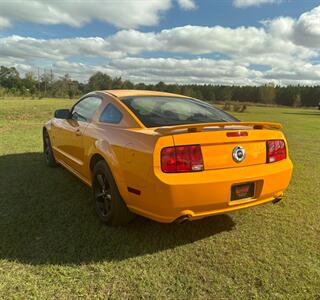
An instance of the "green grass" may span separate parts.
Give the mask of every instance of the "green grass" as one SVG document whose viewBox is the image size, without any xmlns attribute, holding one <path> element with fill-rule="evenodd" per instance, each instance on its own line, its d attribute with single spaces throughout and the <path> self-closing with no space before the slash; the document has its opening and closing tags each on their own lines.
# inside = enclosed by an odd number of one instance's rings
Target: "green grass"
<svg viewBox="0 0 320 300">
<path fill-rule="evenodd" d="M 272 299 L 320 299 L 320 183 L 320 113 L 315 110 L 281 108 L 249 107 L 247 113 L 236 115 L 243 120 L 260 120 L 280 122 L 284 124 L 289 143 L 291 157 L 294 163 L 294 177 L 283 201 L 276 205 L 271 204 L 181 225 L 172 224 L 164 225 L 138 217 L 128 227 L 110 228 L 101 224 L 94 214 L 90 190 L 77 179 L 62 168 L 50 169 L 45 166 L 42 157 L 41 129 L 43 122 L 50 118 L 54 109 L 68 107 L 73 103 L 69 100 L 0 100 L 0 299 L 38 299 L 113 298 L 130 299 L 139 298 L 186 299 L 192 297 L 198 298 L 249 299 L 255 298 Z"/>
</svg>

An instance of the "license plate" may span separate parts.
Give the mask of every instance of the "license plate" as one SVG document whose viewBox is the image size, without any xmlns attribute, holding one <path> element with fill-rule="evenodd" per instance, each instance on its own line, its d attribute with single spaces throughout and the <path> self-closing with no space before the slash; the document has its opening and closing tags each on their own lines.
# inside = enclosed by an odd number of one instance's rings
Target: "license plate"
<svg viewBox="0 0 320 300">
<path fill-rule="evenodd" d="M 231 187 L 231 201 L 245 199 L 254 197 L 255 183 L 253 182 L 249 182 L 251 183 L 247 183 L 234 185 Z"/>
</svg>

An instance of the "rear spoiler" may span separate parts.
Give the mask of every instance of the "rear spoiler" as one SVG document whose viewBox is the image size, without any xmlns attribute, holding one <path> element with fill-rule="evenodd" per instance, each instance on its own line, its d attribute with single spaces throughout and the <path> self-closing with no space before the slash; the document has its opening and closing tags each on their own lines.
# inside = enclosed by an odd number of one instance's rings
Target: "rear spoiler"
<svg viewBox="0 0 320 300">
<path fill-rule="evenodd" d="M 166 134 L 179 130 L 188 130 L 188 132 L 200 132 L 204 130 L 204 128 L 213 127 L 226 128 L 224 127 L 233 126 L 239 127 L 246 126 L 251 127 L 254 129 L 281 129 L 282 127 L 283 126 L 279 123 L 263 122 L 215 122 L 211 123 L 189 124 L 181 125 L 165 126 L 155 129 L 155 131 L 159 133 Z M 235 128 L 231 128 L 229 129 L 233 129 Z"/>
</svg>

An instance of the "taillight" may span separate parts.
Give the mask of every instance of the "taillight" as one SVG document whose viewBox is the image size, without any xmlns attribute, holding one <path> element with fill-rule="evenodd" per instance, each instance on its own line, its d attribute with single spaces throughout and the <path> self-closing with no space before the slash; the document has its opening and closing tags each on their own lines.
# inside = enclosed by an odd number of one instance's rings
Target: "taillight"
<svg viewBox="0 0 320 300">
<path fill-rule="evenodd" d="M 161 154 L 161 168 L 163 172 L 169 173 L 192 172 L 202 171 L 204 168 L 203 159 L 200 145 L 188 145 L 186 146 L 181 146 L 169 147 L 162 149 Z"/>
<path fill-rule="evenodd" d="M 174 147 L 169 147 L 162 149 L 161 156 L 161 167 L 163 172 L 167 172 L 169 173 L 176 172 L 177 168 L 176 167 L 176 152 Z"/>
<path fill-rule="evenodd" d="M 284 141 L 282 140 L 270 140 L 266 142 L 267 150 L 267 163 L 271 163 L 283 160 L 284 159 L 286 159 L 286 146 Z"/>
</svg>

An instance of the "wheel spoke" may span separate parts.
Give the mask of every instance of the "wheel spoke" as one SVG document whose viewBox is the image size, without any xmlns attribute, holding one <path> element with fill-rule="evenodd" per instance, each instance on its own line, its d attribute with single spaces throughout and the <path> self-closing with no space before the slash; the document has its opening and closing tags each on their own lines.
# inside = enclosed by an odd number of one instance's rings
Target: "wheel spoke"
<svg viewBox="0 0 320 300">
<path fill-rule="evenodd" d="M 105 189 L 105 183 L 102 175 L 100 174 L 98 174 L 97 177 L 98 182 L 100 186 L 104 191 Z"/>
<path fill-rule="evenodd" d="M 101 173 L 96 175 L 95 186 L 94 185 L 95 192 L 95 196 L 96 206 L 100 213 L 103 217 L 107 217 L 111 212 L 111 207 L 112 197 L 110 188 L 105 174 Z"/>
<path fill-rule="evenodd" d="M 101 201 L 103 201 L 103 196 L 104 198 L 105 194 L 104 192 L 97 192 L 96 194 L 96 198 L 99 199 L 101 198 L 100 202 Z"/>
</svg>

